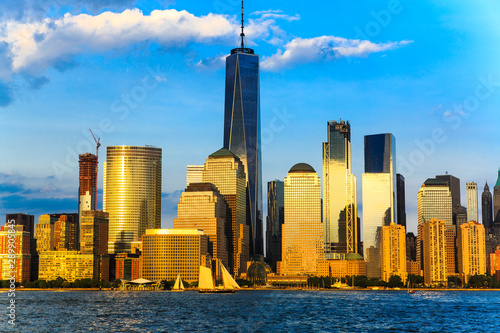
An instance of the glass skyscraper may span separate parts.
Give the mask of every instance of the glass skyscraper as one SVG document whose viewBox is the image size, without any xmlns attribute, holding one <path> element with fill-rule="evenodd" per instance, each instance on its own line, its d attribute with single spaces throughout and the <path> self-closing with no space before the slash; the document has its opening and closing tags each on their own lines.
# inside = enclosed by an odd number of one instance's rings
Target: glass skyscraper
<svg viewBox="0 0 500 333">
<path fill-rule="evenodd" d="M 262 201 L 261 133 L 260 120 L 259 58 L 252 49 L 244 47 L 242 42 L 242 47 L 233 49 L 226 59 L 225 113 L 224 120 L 224 148 L 228 149 L 239 157 L 244 166 L 247 179 L 247 204 L 249 208 L 248 223 L 250 227 L 251 254 L 263 254 Z"/>
<path fill-rule="evenodd" d="M 365 136 L 365 172 L 362 176 L 363 225 L 363 246 L 364 258 L 367 263 L 367 278 L 381 278 L 380 232 L 382 226 L 390 226 L 391 223 L 396 223 L 396 172 L 395 168 L 396 164 L 395 154 L 396 146 L 394 137 L 391 133 Z"/>
<path fill-rule="evenodd" d="M 356 194 L 356 178 L 351 172 L 351 134 L 349 122 L 341 121 L 339 122 L 333 121 L 329 121 L 327 125 L 328 129 L 328 142 L 323 142 L 323 207 L 325 234 L 325 255 L 326 259 L 339 259 L 339 254 L 358 253 L 357 209 Z"/>
<path fill-rule="evenodd" d="M 273 270 L 276 272 L 276 262 L 281 261 L 282 255 L 281 256 L 282 238 L 282 226 L 284 222 L 284 182 L 279 180 L 268 182 L 268 209 L 266 235 L 266 260 Z"/>
<path fill-rule="evenodd" d="M 405 191 L 405 179 L 403 175 L 399 174 L 396 175 L 397 183 L 397 220 L 398 224 L 404 226 L 406 231 L 406 224 Z"/>
</svg>

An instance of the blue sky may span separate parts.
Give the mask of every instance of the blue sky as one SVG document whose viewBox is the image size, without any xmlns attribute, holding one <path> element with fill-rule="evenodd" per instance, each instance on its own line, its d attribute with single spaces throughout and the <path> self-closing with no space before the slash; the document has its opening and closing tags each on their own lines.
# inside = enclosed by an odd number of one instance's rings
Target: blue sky
<svg viewBox="0 0 500 333">
<path fill-rule="evenodd" d="M 24 212 L 36 214 L 76 211 L 78 181 L 77 154 L 96 150 L 87 130 L 92 128 L 101 138 L 99 188 L 102 188 L 102 166 L 107 145 L 154 145 L 163 149 L 162 227 L 172 227 L 178 199 L 185 185 L 186 164 L 202 164 L 208 155 L 221 147 L 223 134 L 224 58 L 238 43 L 240 2 L 234 0 L 192 1 L 130 0 L 48 0 L 40 4 L 33 0 L 7 0 L 0 3 L 0 203 L 0 219 L 7 213 Z M 358 178 L 358 200 L 361 205 L 361 175 L 363 171 L 363 135 L 391 132 L 396 136 L 398 169 L 406 178 L 407 217 L 410 231 L 416 231 L 416 200 L 418 190 L 425 179 L 447 171 L 462 180 L 462 203 L 465 204 L 465 182 L 476 181 L 481 193 L 486 179 L 494 185 L 500 163 L 499 127 L 500 117 L 500 23 L 497 18 L 500 6 L 497 1 L 365 1 L 356 3 L 311 1 L 246 1 L 247 42 L 261 57 L 261 99 L 263 138 L 263 182 L 284 178 L 290 167 L 299 162 L 309 163 L 321 174 L 321 143 L 326 140 L 327 120 L 349 119 L 352 130 L 353 171 Z"/>
</svg>

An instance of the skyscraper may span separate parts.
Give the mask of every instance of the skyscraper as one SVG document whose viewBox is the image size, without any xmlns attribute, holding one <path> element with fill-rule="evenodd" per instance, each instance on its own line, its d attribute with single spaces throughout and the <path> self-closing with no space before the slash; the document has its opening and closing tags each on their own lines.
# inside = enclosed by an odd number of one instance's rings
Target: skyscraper
<svg viewBox="0 0 500 333">
<path fill-rule="evenodd" d="M 304 163 L 300 163 L 293 166 L 289 171 L 284 183 L 284 203 L 285 211 L 283 228 L 282 233 L 282 254 L 281 271 L 282 275 L 313 275 L 322 276 L 321 271 L 321 262 L 325 262 L 324 257 L 324 245 L 323 224 L 321 220 L 321 182 L 315 171 L 310 165 Z"/>
<path fill-rule="evenodd" d="M 466 284 L 472 275 L 482 275 L 486 273 L 486 261 L 485 238 L 485 231 L 484 226 L 473 220 L 460 226 L 458 232 L 457 242 L 458 252 L 458 266 L 461 280 Z"/>
<path fill-rule="evenodd" d="M 364 258 L 367 263 L 367 274 L 368 278 L 381 278 L 381 267 L 380 238 L 381 226 L 388 226 L 392 223 L 396 223 L 396 172 L 395 167 L 396 163 L 395 156 L 396 145 L 394 136 L 391 134 L 381 134 L 365 136 L 365 172 L 362 176 L 363 225 L 363 244 Z"/>
<path fill-rule="evenodd" d="M 493 206 L 492 195 L 489 189 L 487 182 L 486 182 L 483 193 L 482 194 L 482 222 L 486 230 L 489 231 L 493 226 Z"/>
<path fill-rule="evenodd" d="M 495 229 L 499 229 L 500 231 L 500 169 L 498 172 L 498 178 L 496 183 L 494 187 L 493 196 L 493 211 L 494 225 Z"/>
<path fill-rule="evenodd" d="M 102 211 L 87 210 L 82 212 L 80 219 L 81 236 L 80 253 L 83 254 L 90 254 L 94 255 L 94 266 L 93 279 L 102 279 L 109 282 L 109 267 L 108 244 L 109 220 L 109 214 Z"/>
<path fill-rule="evenodd" d="M 423 260 L 424 282 L 428 285 L 447 285 L 447 276 L 448 278 L 446 260 L 446 239 L 445 234 L 446 226 L 445 222 L 434 219 L 430 219 L 422 224 L 419 229 L 419 234 L 421 233 L 423 248 Z"/>
<path fill-rule="evenodd" d="M 468 222 L 473 221 L 479 222 L 478 221 L 478 202 L 477 183 L 473 182 L 466 183 L 467 206 L 467 218 Z"/>
<path fill-rule="evenodd" d="M 390 277 L 394 275 L 400 276 L 404 284 L 407 278 L 406 259 L 406 240 L 405 229 L 403 226 L 392 223 L 390 226 L 381 226 L 381 276 L 384 281 L 389 282 Z"/>
<path fill-rule="evenodd" d="M 262 173 L 261 150 L 260 94 L 259 71 L 259 56 L 255 54 L 253 50 L 244 46 L 243 18 L 243 7 L 242 9 L 242 21 L 241 46 L 232 50 L 230 54 L 226 59 L 225 107 L 224 124 L 224 147 L 238 156 L 243 164 L 246 176 L 247 186 L 247 204 L 249 208 L 248 223 L 250 227 L 251 255 L 257 254 L 262 255 L 263 251 L 262 208 Z"/>
<path fill-rule="evenodd" d="M 396 175 L 397 185 L 397 220 L 398 224 L 403 226 L 406 229 L 407 226 L 406 221 L 405 188 L 405 179 L 402 174 L 398 174 Z"/>
<path fill-rule="evenodd" d="M 351 172 L 351 141 L 350 123 L 341 120 L 340 122 L 330 121 L 327 123 L 328 133 L 328 141 L 323 143 L 323 207 L 325 234 L 325 257 L 328 259 L 337 259 L 339 254 L 357 253 L 358 249 L 356 178 Z"/>
<path fill-rule="evenodd" d="M 461 209 L 461 198 L 460 183 L 460 179 L 447 173 L 444 175 L 437 175 L 435 179 L 445 181 L 451 193 L 452 201 L 452 220 L 454 225 L 457 225 L 457 215 Z"/>
<path fill-rule="evenodd" d="M 246 176 L 244 171 L 244 167 L 239 158 L 229 150 L 223 148 L 210 155 L 206 161 L 203 173 L 203 182 L 214 184 L 224 199 L 227 205 L 225 230 L 228 246 L 229 270 L 236 276 L 240 276 L 240 274 L 246 272 L 247 262 L 249 259 L 249 228 L 246 216 L 247 209 L 246 202 Z"/>
<path fill-rule="evenodd" d="M 276 263 L 282 260 L 282 226 L 284 222 L 284 181 L 275 180 L 268 183 L 268 209 L 266 235 L 266 260 L 273 270 L 276 273 Z"/>
<path fill-rule="evenodd" d="M 109 231 L 108 252 L 111 254 L 123 252 L 130 253 L 136 245 L 140 243 L 145 230 L 161 227 L 161 186 L 162 152 L 161 148 L 147 146 L 143 147 L 133 146 L 109 146 L 107 150 L 107 160 L 104 165 L 103 210 L 109 214 Z"/>
<path fill-rule="evenodd" d="M 188 187 L 190 183 L 201 183 L 202 181 L 202 175 L 204 167 L 204 165 L 187 165 L 186 176 L 186 188 Z"/>
</svg>

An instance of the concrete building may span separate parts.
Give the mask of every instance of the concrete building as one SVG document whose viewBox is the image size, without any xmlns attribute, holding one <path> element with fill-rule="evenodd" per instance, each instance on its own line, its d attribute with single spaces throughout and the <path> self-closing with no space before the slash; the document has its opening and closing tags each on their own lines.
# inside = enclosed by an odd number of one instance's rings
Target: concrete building
<svg viewBox="0 0 500 333">
<path fill-rule="evenodd" d="M 401 277 L 402 281 L 405 282 L 407 278 L 406 261 L 406 239 L 405 228 L 404 226 L 391 223 L 391 226 L 381 226 L 381 276 L 384 281 L 389 282 L 390 277 L 394 275 Z"/>
<path fill-rule="evenodd" d="M 435 286 L 442 285 L 447 286 L 447 281 L 446 250 L 446 237 L 445 235 L 446 225 L 445 221 L 441 221 L 436 219 L 430 219 L 419 226 L 419 232 L 422 236 L 423 250 L 423 263 L 424 281 L 426 285 Z"/>
<path fill-rule="evenodd" d="M 120 253 L 115 255 L 116 275 L 116 279 L 132 281 L 140 278 L 143 276 L 142 271 L 142 256 L 139 254 L 124 253 Z"/>
<path fill-rule="evenodd" d="M 78 218 L 75 218 L 76 213 L 75 215 L 60 215 L 58 220 L 54 224 L 54 246 L 55 250 L 60 251 L 73 251 L 78 249 Z"/>
<path fill-rule="evenodd" d="M 55 229 L 54 224 L 57 219 L 54 218 L 47 214 L 40 216 L 37 223 L 35 231 L 35 237 L 37 241 L 37 252 L 50 251 L 54 250 L 54 235 Z"/>
<path fill-rule="evenodd" d="M 92 254 L 82 254 L 78 251 L 68 251 L 63 250 L 59 251 L 47 251 L 39 253 L 39 279 L 47 281 L 54 280 L 60 277 L 70 282 L 74 282 L 77 279 L 91 279 L 95 278 L 95 262 L 100 259 Z"/>
<path fill-rule="evenodd" d="M 109 267 L 110 259 L 108 255 L 108 242 L 109 220 L 109 214 L 105 212 L 101 211 L 88 210 L 83 212 L 80 218 L 81 226 L 81 240 L 80 249 L 82 254 L 94 254 L 100 259 L 95 261 L 94 274 L 94 279 L 103 279 L 108 282 L 109 278 Z"/>
<path fill-rule="evenodd" d="M 204 169 L 204 165 L 187 165 L 186 170 L 186 189 L 192 183 L 202 183 L 203 181 L 202 175 Z"/>
<path fill-rule="evenodd" d="M 0 280 L 9 280 L 13 276 L 15 276 L 16 282 L 30 281 L 31 275 L 31 263 L 30 244 L 31 236 L 29 232 L 24 230 L 24 225 L 7 224 L 0 227 Z M 12 269 L 11 264 L 14 263 L 14 268 Z"/>
<path fill-rule="evenodd" d="M 477 183 L 473 182 L 466 183 L 467 206 L 467 220 L 468 222 L 473 221 L 479 222 L 478 215 L 478 200 Z"/>
<path fill-rule="evenodd" d="M 31 256 L 30 263 L 31 261 L 30 274 L 30 281 L 34 281 L 38 279 L 38 260 L 37 245 L 35 236 L 35 232 L 34 215 L 30 215 L 22 213 L 16 213 L 12 214 L 6 214 L 6 224 L 10 224 L 9 221 L 14 221 L 15 226 L 22 225 L 24 231 L 30 232 L 30 250 L 29 252 Z"/>
<path fill-rule="evenodd" d="M 485 230 L 483 225 L 475 221 L 471 221 L 459 227 L 457 240 L 458 246 L 458 264 L 460 276 L 463 283 L 467 283 L 471 276 L 476 275 L 482 275 L 486 273 L 486 262 L 485 239 Z"/>
</svg>

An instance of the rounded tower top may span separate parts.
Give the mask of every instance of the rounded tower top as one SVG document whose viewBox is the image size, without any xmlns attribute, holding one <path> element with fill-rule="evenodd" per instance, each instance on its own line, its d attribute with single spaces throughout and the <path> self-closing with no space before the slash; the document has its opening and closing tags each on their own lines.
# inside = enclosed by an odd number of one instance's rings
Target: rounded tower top
<svg viewBox="0 0 500 333">
<path fill-rule="evenodd" d="M 316 173 L 315 169 L 313 167 L 306 163 L 299 163 L 295 165 L 289 170 L 289 173 L 299 172 L 306 173 Z"/>
</svg>

